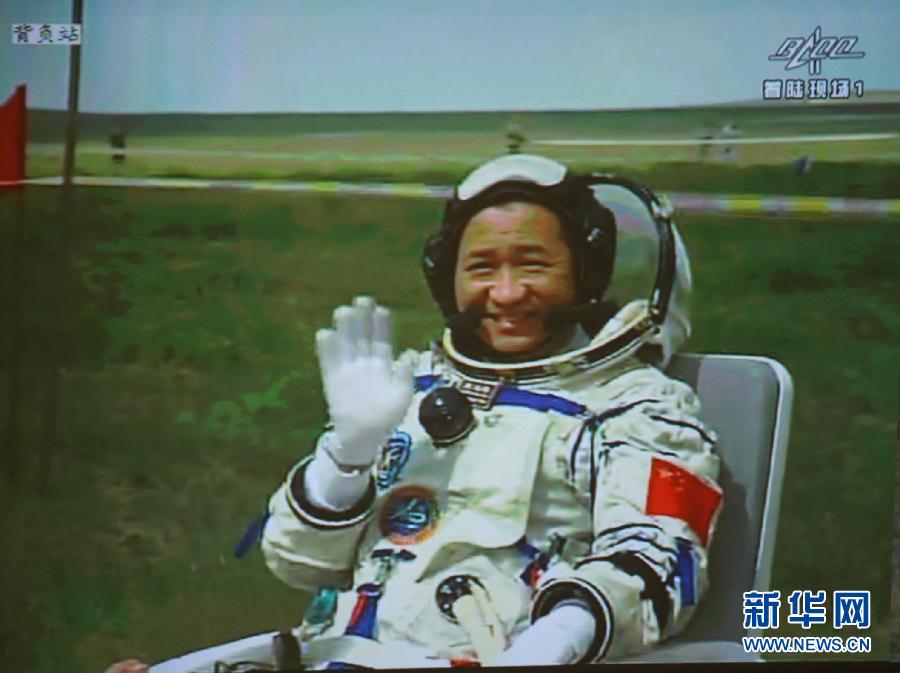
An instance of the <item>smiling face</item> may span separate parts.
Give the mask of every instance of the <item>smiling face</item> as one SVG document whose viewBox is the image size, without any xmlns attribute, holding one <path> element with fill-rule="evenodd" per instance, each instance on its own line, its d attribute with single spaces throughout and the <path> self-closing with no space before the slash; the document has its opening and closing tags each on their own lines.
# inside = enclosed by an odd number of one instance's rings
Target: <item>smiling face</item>
<svg viewBox="0 0 900 673">
<path fill-rule="evenodd" d="M 482 306 L 485 314 L 479 329 L 479 337 L 495 351 L 506 354 L 525 354 L 541 346 L 552 334 L 545 330 L 544 315 L 549 308 L 573 303 L 576 295 L 573 256 L 563 237 L 562 224 L 556 215 L 543 206 L 522 202 L 514 202 L 481 210 L 467 224 L 461 239 L 454 278 L 455 296 L 458 308 L 462 311 L 474 306 Z"/>
</svg>

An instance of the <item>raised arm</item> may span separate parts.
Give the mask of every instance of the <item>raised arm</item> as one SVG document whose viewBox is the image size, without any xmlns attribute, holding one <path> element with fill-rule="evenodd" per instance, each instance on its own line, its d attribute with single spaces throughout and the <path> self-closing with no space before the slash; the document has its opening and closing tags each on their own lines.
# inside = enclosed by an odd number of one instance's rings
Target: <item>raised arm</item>
<svg viewBox="0 0 900 673">
<path fill-rule="evenodd" d="M 312 456 L 301 461 L 290 472 L 286 481 L 271 498 L 269 508 L 271 515 L 265 528 L 262 547 L 269 567 L 279 577 L 291 585 L 309 589 L 324 585 L 341 586 L 349 583 L 359 541 L 370 515 L 376 492 L 370 471 L 378 452 L 407 411 L 413 392 L 409 365 L 394 362 L 391 344 L 390 312 L 367 297 L 357 297 L 352 306 L 341 306 L 334 312 L 334 329 L 319 331 L 316 342 L 325 395 L 331 420 L 330 427 L 320 438 Z"/>
</svg>

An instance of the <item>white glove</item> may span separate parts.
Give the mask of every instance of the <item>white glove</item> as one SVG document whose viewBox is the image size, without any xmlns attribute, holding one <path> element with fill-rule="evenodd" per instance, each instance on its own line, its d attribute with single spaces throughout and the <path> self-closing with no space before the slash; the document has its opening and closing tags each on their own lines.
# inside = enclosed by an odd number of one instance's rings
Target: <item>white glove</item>
<svg viewBox="0 0 900 673">
<path fill-rule="evenodd" d="M 566 603 L 555 608 L 548 614 L 540 618 L 517 637 L 512 645 L 492 664 L 498 666 L 528 666 L 569 664 L 578 662 L 588 651 L 594 639 L 596 626 L 595 619 L 588 609 L 576 603 Z"/>
<path fill-rule="evenodd" d="M 334 311 L 334 329 L 318 330 L 316 341 L 324 391 L 334 432 L 320 442 L 316 458 L 310 466 L 306 480 L 310 498 L 317 504 L 323 504 L 334 509 L 344 509 L 361 496 L 369 479 L 347 472 L 354 471 L 361 472 L 373 464 L 379 450 L 406 414 L 413 395 L 412 372 L 408 363 L 394 362 L 391 341 L 391 315 L 389 310 L 378 306 L 371 297 L 356 297 L 352 306 L 341 306 Z"/>
</svg>

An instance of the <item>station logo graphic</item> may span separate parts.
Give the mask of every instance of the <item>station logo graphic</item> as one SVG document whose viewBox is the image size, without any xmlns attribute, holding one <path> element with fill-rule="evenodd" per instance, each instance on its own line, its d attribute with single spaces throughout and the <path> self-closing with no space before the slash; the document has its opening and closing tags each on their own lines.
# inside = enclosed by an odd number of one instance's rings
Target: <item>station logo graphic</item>
<svg viewBox="0 0 900 673">
<path fill-rule="evenodd" d="M 791 72 L 804 66 L 808 68 L 809 79 L 802 79 L 802 73 L 792 73 L 787 79 L 775 78 L 763 80 L 762 92 L 764 100 L 797 100 L 806 99 L 817 101 L 849 99 L 854 96 L 860 99 L 864 94 L 865 87 L 862 79 L 852 80 L 848 77 L 835 77 L 828 79 L 821 76 L 823 60 L 863 59 L 866 55 L 864 51 L 855 51 L 859 36 L 847 35 L 839 37 L 822 35 L 822 26 L 817 26 L 807 37 L 786 37 L 776 51 L 767 57 L 770 62 L 786 62 L 783 70 Z"/>
<path fill-rule="evenodd" d="M 830 59 L 861 59 L 865 56 L 865 52 L 859 51 L 853 51 L 858 41 L 858 36 L 822 37 L 822 28 L 818 26 L 806 37 L 787 37 L 775 52 L 767 57 L 771 61 L 786 61 L 785 70 L 789 71 L 807 65 L 810 75 L 821 75 L 822 61 Z"/>
</svg>

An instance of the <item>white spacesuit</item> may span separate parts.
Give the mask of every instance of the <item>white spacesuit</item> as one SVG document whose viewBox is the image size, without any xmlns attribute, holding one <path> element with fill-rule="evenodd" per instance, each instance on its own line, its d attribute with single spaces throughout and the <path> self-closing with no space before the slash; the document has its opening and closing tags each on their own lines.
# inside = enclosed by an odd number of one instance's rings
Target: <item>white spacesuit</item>
<svg viewBox="0 0 900 673">
<path fill-rule="evenodd" d="M 262 545 L 270 570 L 290 585 L 316 592 L 301 631 L 305 663 L 312 668 L 445 666 L 469 662 L 512 665 L 614 660 L 645 650 L 684 628 L 706 589 L 707 551 L 721 504 L 714 433 L 698 420 L 699 400 L 686 384 L 667 378 L 650 360 L 663 365 L 690 331 L 685 307 L 691 284 L 686 255 L 666 204 L 638 186 L 607 176 L 574 179 L 561 165 L 536 157 L 513 154 L 480 167 L 461 184 L 450 204 L 441 233 L 426 248 L 426 276 L 451 326 L 430 352 L 408 353 L 393 362 L 387 312 L 366 298 L 336 312 L 336 330 L 319 335 L 319 353 L 332 422 L 312 455 L 300 461 L 270 500 Z M 562 310 L 554 333 L 563 340 L 539 358 L 506 358 L 480 348 L 473 330 L 483 314 L 459 310 L 447 286 L 439 286 L 457 252 L 459 232 L 475 211 L 512 200 L 538 203 L 580 224 L 566 232 L 569 245 L 606 239 L 578 260 L 580 306 Z"/>
</svg>

